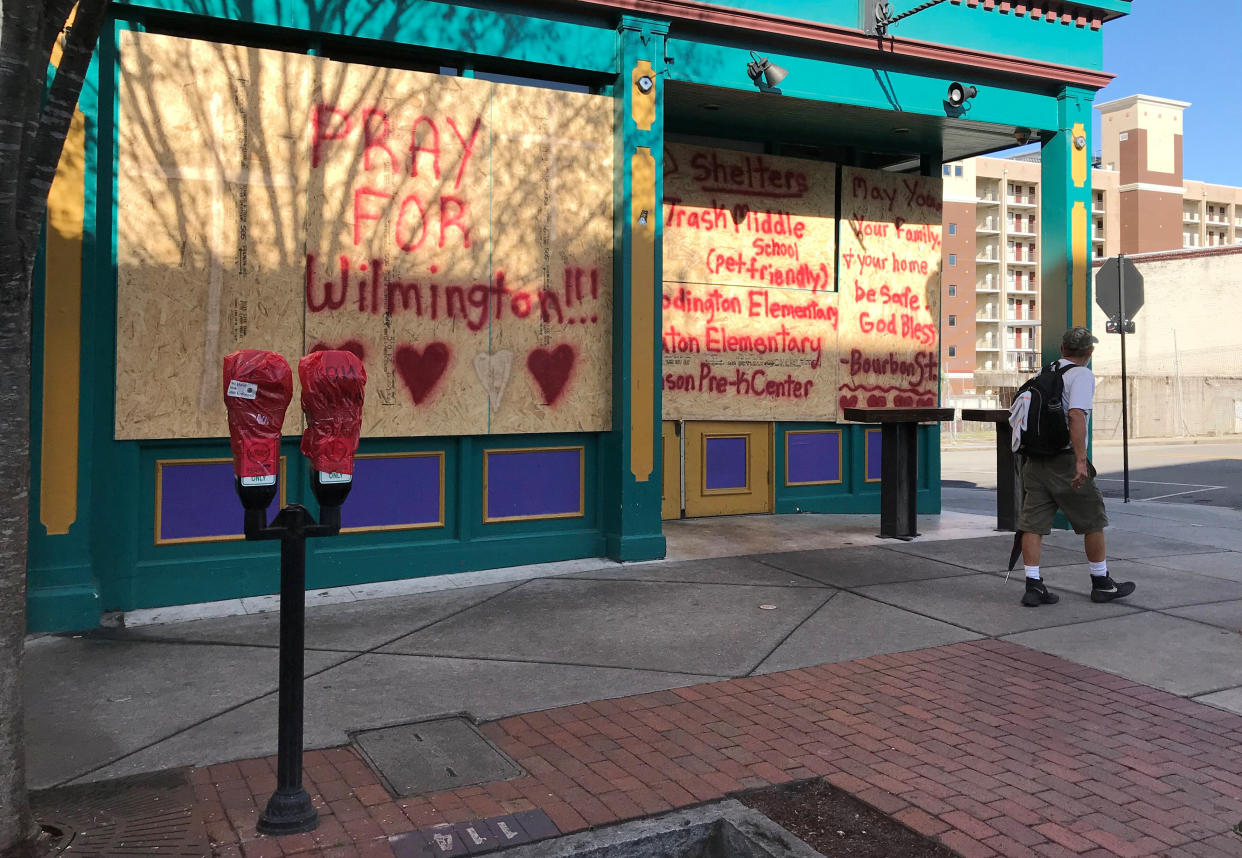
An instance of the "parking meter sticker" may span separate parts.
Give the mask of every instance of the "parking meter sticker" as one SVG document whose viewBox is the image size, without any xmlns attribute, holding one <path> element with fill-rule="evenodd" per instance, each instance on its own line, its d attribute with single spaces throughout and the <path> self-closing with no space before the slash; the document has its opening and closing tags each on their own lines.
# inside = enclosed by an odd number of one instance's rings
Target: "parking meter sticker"
<svg viewBox="0 0 1242 858">
<path fill-rule="evenodd" d="M 276 474 L 278 454 L 277 448 L 274 443 L 263 440 L 243 440 L 241 444 L 241 477 L 258 477 Z"/>
<path fill-rule="evenodd" d="M 230 381 L 227 393 L 228 396 L 248 399 L 252 400 L 256 398 L 258 388 L 256 384 L 234 379 Z"/>
</svg>

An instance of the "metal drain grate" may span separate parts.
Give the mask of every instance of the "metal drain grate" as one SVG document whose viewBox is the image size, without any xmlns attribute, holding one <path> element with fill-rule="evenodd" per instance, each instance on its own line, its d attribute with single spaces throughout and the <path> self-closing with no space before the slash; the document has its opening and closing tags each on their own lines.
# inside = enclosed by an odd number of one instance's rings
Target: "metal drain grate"
<svg viewBox="0 0 1242 858">
<path fill-rule="evenodd" d="M 391 793 L 397 796 L 411 796 L 522 776 L 522 769 L 481 735 L 466 718 L 455 717 L 414 723 L 361 732 L 353 734 L 353 741 L 383 780 Z"/>
<path fill-rule="evenodd" d="M 201 858 L 212 855 L 204 825 L 194 809 L 195 799 L 184 770 L 175 770 L 94 783 L 43 790 L 31 794 L 32 809 L 47 834 L 51 835 L 54 854 L 69 856 L 170 856 L 174 858 Z"/>
</svg>

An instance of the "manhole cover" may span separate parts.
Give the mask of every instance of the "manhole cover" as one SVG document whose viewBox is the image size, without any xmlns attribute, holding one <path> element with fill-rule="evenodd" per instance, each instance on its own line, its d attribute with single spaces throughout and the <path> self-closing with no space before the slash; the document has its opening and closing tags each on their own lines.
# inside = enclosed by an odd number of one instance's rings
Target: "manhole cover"
<svg viewBox="0 0 1242 858">
<path fill-rule="evenodd" d="M 55 788 L 31 793 L 32 810 L 51 840 L 48 845 L 54 854 L 70 856 L 165 856 L 172 858 L 198 858 L 212 854 L 204 825 L 194 810 L 195 796 L 182 769 L 87 784 Z"/>
<path fill-rule="evenodd" d="M 360 732 L 353 735 L 354 742 L 384 781 L 390 792 L 397 796 L 409 796 L 457 788 L 490 781 L 511 779 L 523 775 L 522 769 L 485 739 L 468 720 L 461 718 L 446 718 Z"/>
</svg>

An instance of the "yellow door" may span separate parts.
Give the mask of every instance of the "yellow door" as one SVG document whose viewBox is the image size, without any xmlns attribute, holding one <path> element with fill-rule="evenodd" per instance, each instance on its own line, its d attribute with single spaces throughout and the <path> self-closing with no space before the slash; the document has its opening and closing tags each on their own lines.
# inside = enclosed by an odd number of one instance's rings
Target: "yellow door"
<svg viewBox="0 0 1242 858">
<path fill-rule="evenodd" d="M 681 511 L 681 451 L 680 438 L 675 421 L 662 421 L 663 472 L 662 519 L 680 519 Z"/>
<path fill-rule="evenodd" d="M 687 517 L 691 517 L 770 512 L 772 508 L 770 471 L 772 426 L 766 423 L 714 422 L 686 422 L 684 426 L 685 440 L 685 505 Z"/>
</svg>

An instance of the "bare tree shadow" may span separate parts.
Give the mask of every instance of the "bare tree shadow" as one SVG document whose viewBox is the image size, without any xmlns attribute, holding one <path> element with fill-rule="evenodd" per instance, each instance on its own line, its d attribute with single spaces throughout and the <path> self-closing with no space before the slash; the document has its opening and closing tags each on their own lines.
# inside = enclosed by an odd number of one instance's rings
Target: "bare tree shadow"
<svg viewBox="0 0 1242 858">
<path fill-rule="evenodd" d="M 225 424 L 219 388 L 220 358 L 237 347 L 271 348 L 293 362 L 311 348 L 348 346 L 362 354 L 372 380 L 364 434 L 403 435 L 602 429 L 610 426 L 612 233 L 612 99 L 601 96 L 441 75 L 439 65 L 389 43 L 401 29 L 379 0 L 336 0 L 305 10 L 308 28 L 373 39 L 367 43 L 325 36 L 315 56 L 297 44 L 285 51 L 226 41 L 211 42 L 180 31 L 123 32 L 120 43 L 117 248 L 118 288 L 116 436 L 122 438 L 221 437 Z M 494 16 L 462 6 L 442 13 L 456 26 L 496 42 L 529 38 L 512 23 L 497 33 Z M 256 4 L 246 0 L 237 18 L 255 20 Z M 298 433 L 301 417 L 291 412 L 284 431 Z"/>
</svg>

